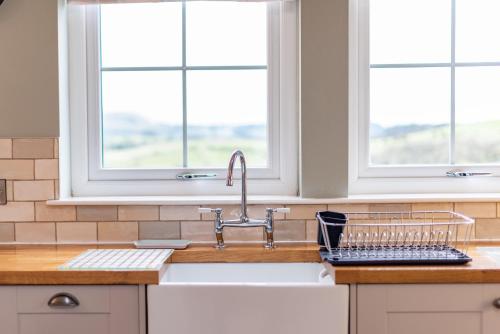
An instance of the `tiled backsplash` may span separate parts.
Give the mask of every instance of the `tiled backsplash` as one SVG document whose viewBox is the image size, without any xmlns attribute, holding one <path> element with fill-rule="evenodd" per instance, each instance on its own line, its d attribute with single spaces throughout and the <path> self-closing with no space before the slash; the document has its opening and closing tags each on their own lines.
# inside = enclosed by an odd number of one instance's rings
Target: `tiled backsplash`
<svg viewBox="0 0 500 334">
<path fill-rule="evenodd" d="M 211 214 L 199 214 L 196 206 L 46 206 L 46 200 L 58 198 L 58 139 L 0 139 L 0 179 L 7 179 L 7 190 L 8 204 L 0 207 L 0 242 L 52 243 L 93 242 L 125 242 L 140 239 L 190 239 L 194 241 L 215 241 Z M 432 210 L 453 210 L 476 218 L 475 238 L 483 240 L 500 240 L 500 203 L 422 203 L 306 205 L 290 205 L 291 211 L 289 215 L 277 214 L 275 238 L 278 241 L 315 241 L 317 233 L 317 224 L 314 218 L 316 211 L 329 209 L 346 212 Z M 262 228 L 248 229 L 229 229 L 224 230 L 224 236 L 227 241 L 264 241 L 264 236 Z M 250 205 L 249 214 L 253 217 L 265 217 L 265 205 Z M 223 206 L 225 218 L 235 218 L 239 211 L 239 206 Z"/>
</svg>

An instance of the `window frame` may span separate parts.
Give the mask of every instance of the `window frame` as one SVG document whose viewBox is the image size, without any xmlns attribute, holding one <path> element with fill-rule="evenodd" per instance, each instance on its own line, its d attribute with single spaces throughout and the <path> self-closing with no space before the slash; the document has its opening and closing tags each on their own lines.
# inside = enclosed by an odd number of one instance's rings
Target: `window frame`
<svg viewBox="0 0 500 334">
<path fill-rule="evenodd" d="M 69 34 L 70 117 L 72 196 L 163 195 L 225 195 L 238 193 L 237 187 L 227 188 L 221 180 L 225 178 L 226 168 L 134 169 L 102 169 L 101 162 L 100 71 L 98 14 L 99 10 L 98 4 L 84 6 L 70 5 L 68 9 Z M 298 184 L 298 155 L 297 42 L 297 5 L 294 1 L 268 4 L 268 89 L 269 93 L 268 108 L 268 168 L 248 168 L 249 193 L 261 195 L 296 195 Z M 216 178 L 191 181 L 180 181 L 175 178 L 180 173 L 217 173 Z M 185 62 L 182 67 L 183 72 L 188 70 Z"/>
<path fill-rule="evenodd" d="M 469 165 L 457 164 L 448 164 L 395 166 L 369 166 L 370 90 L 370 69 L 376 67 L 393 68 L 392 64 L 371 65 L 369 55 L 369 0 L 349 0 L 349 139 L 349 194 L 417 193 L 496 192 L 500 191 L 500 165 L 484 164 Z M 452 13 L 451 58 L 449 64 L 427 64 L 421 66 L 410 64 L 398 64 L 397 68 L 430 67 L 443 67 L 450 68 L 452 78 L 450 128 L 450 152 L 454 152 L 455 109 L 454 102 L 455 97 L 454 86 L 454 68 L 460 66 L 489 66 L 493 63 L 483 63 L 457 64 L 454 57 L 455 21 L 455 0 L 450 0 L 452 4 Z M 494 176 L 484 177 L 462 178 L 451 178 L 446 176 L 446 172 L 451 170 L 464 170 L 472 172 L 491 172 Z M 453 154 L 450 154 L 450 161 L 454 160 Z"/>
</svg>

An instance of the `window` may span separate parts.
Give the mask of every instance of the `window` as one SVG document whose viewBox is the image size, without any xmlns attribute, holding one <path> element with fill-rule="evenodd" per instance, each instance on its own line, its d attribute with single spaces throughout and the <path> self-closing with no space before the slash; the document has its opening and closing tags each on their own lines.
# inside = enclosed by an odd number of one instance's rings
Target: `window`
<svg viewBox="0 0 500 334">
<path fill-rule="evenodd" d="M 235 193 L 239 190 L 226 188 L 223 181 L 230 153 L 239 147 L 246 154 L 251 193 L 258 194 L 297 194 L 297 141 L 296 4 L 292 2 L 177 1 L 173 2 L 70 6 L 70 57 L 72 137 L 72 179 L 74 195 L 209 195 Z M 196 181 L 179 181 L 178 176 L 186 173 L 215 174 L 215 178 Z"/>
<path fill-rule="evenodd" d="M 500 97 L 496 90 L 500 83 L 500 46 L 494 42 L 500 31 L 500 2 L 493 0 L 352 0 L 351 7 L 353 15 L 350 30 L 350 56 L 352 61 L 350 71 L 351 104 L 350 121 L 351 125 L 350 148 L 350 193 L 405 192 L 487 192 L 500 190 L 496 175 L 500 170 Z M 476 177 L 465 180 L 447 177 L 446 173 L 452 170 L 494 173 L 492 178 Z"/>
</svg>

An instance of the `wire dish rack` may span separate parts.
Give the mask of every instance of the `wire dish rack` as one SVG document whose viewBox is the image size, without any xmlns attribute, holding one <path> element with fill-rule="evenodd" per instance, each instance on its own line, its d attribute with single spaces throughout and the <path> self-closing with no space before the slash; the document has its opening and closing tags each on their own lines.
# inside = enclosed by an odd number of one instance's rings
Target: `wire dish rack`
<svg viewBox="0 0 500 334">
<path fill-rule="evenodd" d="M 319 223 L 318 243 L 322 246 L 320 252 L 323 259 L 335 265 L 365 265 L 388 264 L 463 264 L 473 260 L 466 254 L 474 223 L 473 219 L 461 214 L 449 211 L 378 212 L 365 212 L 343 213 L 329 211 L 317 212 L 316 217 Z"/>
</svg>

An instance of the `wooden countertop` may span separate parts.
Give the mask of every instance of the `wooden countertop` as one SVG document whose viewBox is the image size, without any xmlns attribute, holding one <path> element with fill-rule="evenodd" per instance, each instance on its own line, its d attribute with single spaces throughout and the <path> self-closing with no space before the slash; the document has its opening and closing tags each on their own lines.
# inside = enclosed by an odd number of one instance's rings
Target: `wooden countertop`
<svg viewBox="0 0 500 334">
<path fill-rule="evenodd" d="M 157 284 L 162 273 L 158 271 L 59 271 L 58 266 L 88 249 L 95 248 L 131 248 L 127 246 L 90 246 L 0 246 L 0 285 L 51 284 Z M 333 267 L 337 284 L 369 283 L 500 283 L 500 263 L 478 252 L 478 246 L 473 246 L 468 253 L 473 257 L 473 261 L 467 265 L 455 266 L 365 266 Z M 169 261 L 177 263 L 218 262 L 320 262 L 317 244 L 279 244 L 274 250 L 265 250 L 262 245 L 239 245 L 229 245 L 223 250 L 218 250 L 210 245 L 194 245 L 185 250 L 175 251 Z M 489 246 L 500 246 L 493 244 Z"/>
</svg>

